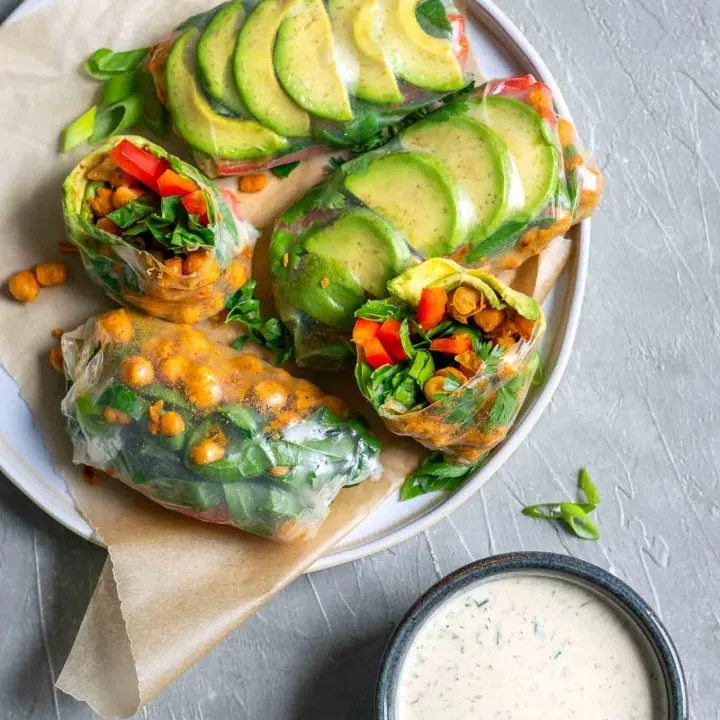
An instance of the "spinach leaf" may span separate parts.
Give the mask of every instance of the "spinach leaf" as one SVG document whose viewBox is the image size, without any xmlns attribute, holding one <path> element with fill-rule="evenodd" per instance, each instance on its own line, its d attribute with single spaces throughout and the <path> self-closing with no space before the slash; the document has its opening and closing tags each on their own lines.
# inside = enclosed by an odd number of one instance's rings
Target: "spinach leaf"
<svg viewBox="0 0 720 720">
<path fill-rule="evenodd" d="M 277 177 L 282 178 L 287 178 L 301 163 L 301 161 L 295 161 L 282 165 L 276 166 L 271 168 L 271 172 Z"/>
<path fill-rule="evenodd" d="M 155 211 L 155 207 L 146 200 L 139 198 L 128 203 L 122 207 L 109 213 L 107 217 L 122 229 L 127 229 L 134 225 Z"/>
<path fill-rule="evenodd" d="M 437 452 L 429 455 L 423 460 L 419 466 L 405 481 L 400 491 L 400 501 L 408 500 L 432 492 L 439 491 L 452 492 L 465 482 L 468 478 L 478 470 L 484 462 L 484 458 L 475 465 L 470 467 L 454 465 L 445 462 L 441 453 Z"/>
<path fill-rule="evenodd" d="M 411 315 L 411 309 L 406 306 L 399 305 L 390 300 L 369 300 L 360 308 L 355 313 L 355 317 L 366 319 L 376 322 L 383 322 L 390 318 L 399 320 L 407 318 Z"/>
</svg>

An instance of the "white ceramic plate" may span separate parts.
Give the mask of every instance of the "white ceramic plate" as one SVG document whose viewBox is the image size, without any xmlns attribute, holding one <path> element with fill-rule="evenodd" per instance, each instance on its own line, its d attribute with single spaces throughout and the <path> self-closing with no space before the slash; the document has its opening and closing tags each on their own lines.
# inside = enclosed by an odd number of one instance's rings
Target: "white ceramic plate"
<svg viewBox="0 0 720 720">
<path fill-rule="evenodd" d="M 474 494 L 507 460 L 534 426 L 549 403 L 567 366 L 578 325 L 587 274 L 591 224 L 587 221 L 574 230 L 575 246 L 567 267 L 544 305 L 548 328 L 541 353 L 546 380 L 541 390 L 532 392 L 517 423 L 505 442 L 477 474 L 452 496 L 436 494 L 402 503 L 395 497 L 389 499 L 331 552 L 316 563 L 310 571 L 324 569 L 373 554 L 409 538 L 443 518 Z M 77 509 L 63 479 L 54 471 L 51 458 L 43 445 L 43 439 L 13 381 L 3 370 L 0 374 L 0 396 L 5 400 L 0 406 L 0 469 L 29 497 L 59 522 L 83 537 L 98 543 L 92 530 Z M 548 68 L 518 28 L 489 0 L 468 0 L 467 9 L 469 23 L 468 32 L 472 49 L 485 76 L 489 78 L 522 73 L 532 73 L 552 88 L 560 114 L 571 117 L 561 92 Z M 9 22 L 22 15 L 59 0 L 26 0 L 10 18 Z"/>
</svg>

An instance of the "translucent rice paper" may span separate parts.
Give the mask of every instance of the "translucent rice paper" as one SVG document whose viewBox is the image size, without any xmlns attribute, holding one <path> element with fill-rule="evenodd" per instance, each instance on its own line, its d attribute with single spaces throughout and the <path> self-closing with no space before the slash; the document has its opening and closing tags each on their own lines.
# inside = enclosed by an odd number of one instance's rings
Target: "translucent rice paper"
<svg viewBox="0 0 720 720">
<path fill-rule="evenodd" d="M 237 175 L 296 161 L 331 148 L 365 149 L 383 142 L 393 126 L 410 114 L 434 104 L 466 85 L 470 78 L 464 18 L 450 0 L 424 0 L 418 4 L 399 0 L 320 0 L 233 0 L 187 21 L 154 46 L 149 66 L 161 101 L 169 107 L 175 131 L 193 148 L 198 166 L 211 177 Z M 184 80 L 192 78 L 191 88 Z"/>
<path fill-rule="evenodd" d="M 489 298 L 500 299 L 500 307 L 510 307 L 536 322 L 531 337 L 519 341 L 504 349 L 498 362 L 482 363 L 476 374 L 456 390 L 418 410 L 409 411 L 389 396 L 378 411 L 387 428 L 395 434 L 412 438 L 430 450 L 442 451 L 448 463 L 471 466 L 504 440 L 518 415 L 537 372 L 539 363 L 538 350 L 546 325 L 542 311 L 534 300 L 507 287 L 495 278 L 477 270 L 464 270 L 453 262 L 437 259 L 428 261 L 395 280 L 393 285 L 404 297 L 396 300 L 416 308 L 422 287 L 444 287 L 448 292 L 462 285 L 474 288 Z M 367 365 L 362 347 L 358 346 L 356 376 L 361 392 L 370 400 L 369 384 L 382 381 L 379 375 L 393 366 L 384 366 L 374 371 Z M 404 278 L 414 273 L 425 277 L 421 286 L 413 282 L 410 290 L 402 289 Z"/>
<path fill-rule="evenodd" d="M 69 175 L 63 184 L 63 211 L 68 239 L 78 248 L 85 268 L 92 279 L 113 299 L 122 304 L 136 307 L 153 316 L 175 322 L 194 323 L 214 315 L 224 309 L 226 300 L 248 280 L 253 248 L 258 233 L 250 223 L 237 219 L 223 199 L 219 189 L 198 170 L 165 151 L 157 145 L 139 136 L 119 136 L 113 138 L 83 159 Z M 97 228 L 93 223 L 93 215 L 86 202 L 86 192 L 89 185 L 87 174 L 107 157 L 114 147 L 126 139 L 135 145 L 169 161 L 172 169 L 191 179 L 204 191 L 209 207 L 209 228 L 213 236 L 213 246 L 202 246 L 210 255 L 199 271 L 188 275 L 180 274 L 165 264 L 163 258 L 139 248 L 124 238 Z M 188 248 L 174 256 L 184 258 L 193 248 Z"/>
<path fill-rule="evenodd" d="M 308 381 L 296 379 L 251 354 L 240 353 L 212 341 L 195 329 L 119 310 L 94 318 L 75 331 L 63 336 L 62 345 L 69 391 L 62 403 L 74 449 L 74 461 L 102 470 L 164 506 L 206 522 L 229 525 L 288 544 L 312 537 L 327 515 L 331 503 L 341 489 L 380 474 L 379 444 L 361 419 L 351 415 L 342 401 L 326 394 Z"/>
<path fill-rule="evenodd" d="M 348 339 L 354 313 L 366 298 L 385 297 L 384 288 L 375 289 L 356 273 L 359 263 L 351 260 L 358 233 L 346 232 L 347 246 L 343 252 L 313 247 L 319 233 L 338 228 L 360 212 L 372 217 L 385 243 L 393 245 L 394 268 L 383 268 L 374 260 L 380 274 L 391 269 L 397 275 L 412 263 L 431 257 L 451 257 L 463 265 L 495 273 L 514 270 L 542 252 L 554 238 L 563 236 L 572 225 L 591 215 L 599 202 L 603 186 L 601 173 L 581 147 L 571 124 L 555 115 L 550 90 L 529 75 L 490 82 L 410 125 L 386 145 L 340 165 L 323 184 L 317 186 L 279 218 L 271 242 L 271 270 L 277 306 L 282 319 L 294 334 L 297 361 L 302 365 L 335 369 L 354 354 Z M 307 290 L 322 281 L 325 293 L 308 295 Z M 407 247 L 404 255 L 398 248 L 399 242 Z"/>
</svg>

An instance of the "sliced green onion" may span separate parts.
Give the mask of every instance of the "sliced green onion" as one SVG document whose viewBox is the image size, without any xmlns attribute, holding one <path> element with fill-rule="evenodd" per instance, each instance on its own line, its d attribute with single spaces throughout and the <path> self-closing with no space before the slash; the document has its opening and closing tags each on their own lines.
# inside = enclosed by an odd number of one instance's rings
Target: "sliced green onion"
<svg viewBox="0 0 720 720">
<path fill-rule="evenodd" d="M 87 140 L 92 136 L 96 119 L 97 107 L 93 105 L 89 110 L 68 125 L 63 132 L 62 145 L 62 153 L 67 152 L 78 145 Z"/>
<path fill-rule="evenodd" d="M 120 133 L 139 122 L 142 116 L 142 100 L 139 94 L 134 94 L 125 99 L 104 109 L 96 115 L 93 132 L 89 140 L 90 144 L 97 144 L 116 134 Z"/>
<path fill-rule="evenodd" d="M 544 372 L 541 360 L 539 354 L 536 356 L 537 364 L 537 368 L 533 376 L 532 383 L 531 381 L 532 386 L 542 386 L 544 382 Z"/>
<path fill-rule="evenodd" d="M 573 503 L 561 503 L 560 508 L 563 520 L 577 537 L 588 540 L 597 540 L 600 535 L 597 527 L 580 505 Z"/>
<path fill-rule="evenodd" d="M 561 503 L 541 503 L 543 504 L 532 505 L 527 507 L 522 510 L 522 513 L 527 516 L 539 519 L 561 519 L 562 515 L 560 508 Z"/>
<path fill-rule="evenodd" d="M 149 52 L 149 48 L 144 48 L 116 53 L 106 48 L 101 48 L 93 53 L 84 64 L 84 69 L 89 76 L 95 79 L 105 80 L 113 75 L 121 74 L 136 70 Z"/>
<path fill-rule="evenodd" d="M 579 488 L 585 496 L 586 502 L 580 504 L 580 505 L 586 513 L 594 510 L 600 502 L 599 492 L 592 481 L 586 468 L 582 468 L 580 471 L 578 485 L 579 483 Z"/>
<path fill-rule="evenodd" d="M 112 76 L 105 81 L 100 100 L 101 105 L 108 106 L 124 100 L 132 94 L 135 88 L 136 80 L 136 73 L 134 71 Z"/>
<path fill-rule="evenodd" d="M 408 318 L 406 318 L 402 321 L 399 333 L 399 335 L 402 347 L 408 358 L 413 358 L 416 352 L 411 340 L 409 322 Z"/>
</svg>

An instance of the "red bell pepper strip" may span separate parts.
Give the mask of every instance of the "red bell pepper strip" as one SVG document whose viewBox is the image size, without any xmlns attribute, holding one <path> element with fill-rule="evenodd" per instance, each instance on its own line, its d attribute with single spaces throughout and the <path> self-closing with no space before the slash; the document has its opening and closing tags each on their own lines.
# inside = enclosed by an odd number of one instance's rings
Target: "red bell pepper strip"
<svg viewBox="0 0 720 720">
<path fill-rule="evenodd" d="M 206 200 L 204 191 L 201 188 L 189 194 L 184 196 L 181 201 L 183 205 L 189 214 L 192 215 L 198 216 L 201 224 L 207 224 L 208 217 Z"/>
<path fill-rule="evenodd" d="M 352 341 L 361 346 L 367 341 L 375 337 L 380 329 L 380 324 L 363 318 L 358 318 L 355 323 L 352 335 Z"/>
<path fill-rule="evenodd" d="M 376 336 L 366 341 L 363 346 L 367 362 L 373 369 L 377 369 L 385 365 L 393 365 L 394 362 L 380 341 Z"/>
<path fill-rule="evenodd" d="M 400 337 L 400 332 L 401 324 L 397 319 L 389 318 L 380 326 L 377 337 L 390 355 L 394 360 L 400 362 L 406 360 L 408 357 L 403 347 Z"/>
<path fill-rule="evenodd" d="M 463 333 L 459 333 L 452 336 L 444 338 L 439 338 L 432 341 L 429 350 L 451 355 L 456 355 L 473 349 L 472 340 L 469 335 Z"/>
<path fill-rule="evenodd" d="M 195 192 L 199 189 L 197 185 L 194 181 L 179 174 L 168 168 L 157 180 L 157 183 L 160 195 L 164 197 L 180 195 L 185 196 Z"/>
<path fill-rule="evenodd" d="M 451 25 L 452 31 L 452 37 L 451 39 L 453 51 L 459 63 L 464 66 L 469 53 L 469 45 L 465 30 L 465 17 L 461 15 L 448 15 L 448 19 Z"/>
<path fill-rule="evenodd" d="M 127 140 L 123 140 L 111 151 L 111 157 L 117 166 L 143 184 L 157 192 L 158 188 L 157 180 L 169 167 L 168 161 L 158 157 L 136 146 Z"/>
<path fill-rule="evenodd" d="M 528 75 L 517 76 L 503 79 L 496 81 L 496 83 L 491 94 L 502 94 L 505 92 L 519 92 L 527 90 L 537 82 L 533 75 L 528 74 Z"/>
<path fill-rule="evenodd" d="M 445 314 L 448 296 L 446 291 L 442 288 L 438 287 L 431 287 L 422 289 L 420 301 L 418 306 L 417 317 L 419 323 L 424 332 L 427 332 L 438 325 L 442 320 Z"/>
</svg>

